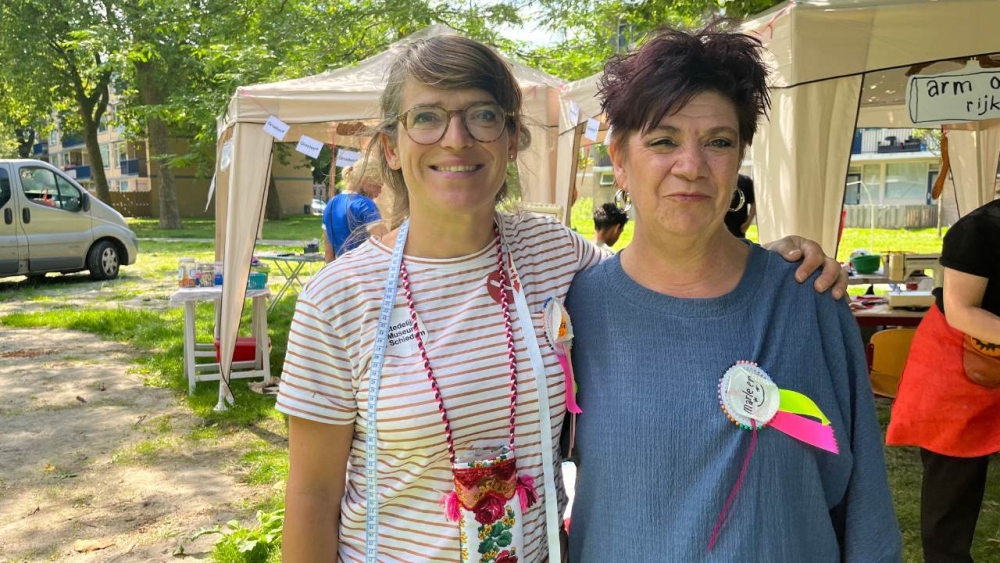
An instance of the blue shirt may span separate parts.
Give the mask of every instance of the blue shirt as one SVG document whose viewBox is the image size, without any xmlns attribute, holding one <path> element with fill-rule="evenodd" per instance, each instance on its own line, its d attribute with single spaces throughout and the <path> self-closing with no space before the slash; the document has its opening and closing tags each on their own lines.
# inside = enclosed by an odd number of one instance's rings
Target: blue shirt
<svg viewBox="0 0 1000 563">
<path fill-rule="evenodd" d="M 380 219 L 379 211 L 374 201 L 363 195 L 352 193 L 341 193 L 329 201 L 324 211 L 323 222 L 327 236 L 337 256 L 355 248 L 364 242 L 368 236 L 365 226 Z"/>
<path fill-rule="evenodd" d="M 579 465 L 570 533 L 570 560 L 575 563 L 644 562 L 876 563 L 901 561 L 901 537 L 891 501 L 878 423 L 860 333 L 846 303 L 814 292 L 812 283 L 796 284 L 792 272 L 796 268 L 775 254 L 753 245 L 747 267 L 735 291 L 714 299 L 676 299 L 642 287 L 626 275 L 617 256 L 575 276 L 567 301 L 575 333 L 573 354 L 580 406 L 576 442 Z M 739 359 L 757 362 L 780 388 L 797 391 L 813 399 L 830 420 L 841 452 L 833 454 L 805 444 L 773 428 L 761 429 L 743 484 L 731 507 L 713 552 L 706 550 L 711 533 L 740 472 L 753 435 L 730 421 L 719 406 L 718 387 L 722 374 Z"/>
</svg>

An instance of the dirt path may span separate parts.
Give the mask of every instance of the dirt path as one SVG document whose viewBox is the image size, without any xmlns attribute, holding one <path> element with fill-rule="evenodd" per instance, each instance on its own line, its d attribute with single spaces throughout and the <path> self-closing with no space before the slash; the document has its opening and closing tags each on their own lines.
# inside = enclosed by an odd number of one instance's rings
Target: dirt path
<svg viewBox="0 0 1000 563">
<path fill-rule="evenodd" d="M 99 562 L 205 560 L 217 537 L 207 536 L 189 544 L 184 539 L 195 530 L 246 515 L 246 507 L 267 493 L 267 488 L 242 483 L 236 462 L 254 436 L 250 432 L 220 433 L 205 428 L 171 390 L 145 387 L 139 375 L 128 373 L 135 351 L 89 334 L 58 330 L 0 330 L 0 562 L 45 561 Z M 181 542 L 187 557 L 179 558 L 172 554 Z"/>
</svg>

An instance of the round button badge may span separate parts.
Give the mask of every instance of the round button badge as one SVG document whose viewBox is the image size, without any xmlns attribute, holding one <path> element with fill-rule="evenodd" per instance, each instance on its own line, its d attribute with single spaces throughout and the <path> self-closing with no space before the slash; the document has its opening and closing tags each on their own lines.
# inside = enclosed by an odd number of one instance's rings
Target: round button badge
<svg viewBox="0 0 1000 563">
<path fill-rule="evenodd" d="M 779 410 L 780 402 L 779 388 L 759 366 L 750 362 L 739 362 L 725 372 L 719 384 L 719 400 L 725 414 L 736 424 L 746 429 L 752 429 L 751 420 L 756 422 L 757 429 L 765 427 L 774 417 Z"/>
</svg>

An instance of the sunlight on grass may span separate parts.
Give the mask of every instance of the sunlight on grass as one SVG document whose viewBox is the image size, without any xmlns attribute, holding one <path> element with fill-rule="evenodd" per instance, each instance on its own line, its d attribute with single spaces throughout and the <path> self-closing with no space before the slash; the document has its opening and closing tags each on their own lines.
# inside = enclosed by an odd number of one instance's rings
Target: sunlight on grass
<svg viewBox="0 0 1000 563">
<path fill-rule="evenodd" d="M 175 452 L 181 444 L 180 440 L 174 437 L 162 436 L 156 438 L 145 440 L 121 449 L 113 454 L 111 460 L 112 464 L 130 466 L 151 464 L 156 462 L 161 454 L 169 452 Z"/>
<path fill-rule="evenodd" d="M 139 238 L 204 239 L 215 239 L 215 219 L 192 218 L 183 219 L 183 228 L 178 230 L 165 230 L 158 227 L 159 219 L 149 218 L 127 218 L 129 226 Z M 264 221 L 262 239 L 267 240 L 308 241 L 322 236 L 322 216 L 304 215 L 290 215 L 283 219 L 275 221 Z M 140 244 L 140 252 L 146 243 Z"/>
<path fill-rule="evenodd" d="M 273 445 L 265 441 L 261 440 L 252 444 L 252 449 L 241 457 L 240 466 L 248 471 L 246 481 L 251 484 L 272 484 L 288 479 L 289 461 L 287 448 Z"/>
</svg>

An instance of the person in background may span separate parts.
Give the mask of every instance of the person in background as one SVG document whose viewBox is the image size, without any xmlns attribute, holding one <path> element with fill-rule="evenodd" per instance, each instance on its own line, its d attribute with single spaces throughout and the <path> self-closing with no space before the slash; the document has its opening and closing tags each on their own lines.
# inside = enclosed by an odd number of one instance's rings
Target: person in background
<svg viewBox="0 0 1000 563">
<path fill-rule="evenodd" d="M 378 560 L 410 563 L 450 561 L 540 563 L 559 547 L 558 515 L 565 503 L 557 447 L 567 404 L 565 378 L 555 347 L 545 342 L 542 305 L 563 300 L 574 276 L 609 256 L 551 217 L 498 211 L 507 190 L 507 167 L 531 141 L 522 113 L 521 90 L 508 64 L 489 47 L 458 35 L 447 35 L 415 41 L 400 51 L 390 67 L 380 106 L 382 118 L 371 154 L 378 157 L 386 189 L 391 191 L 394 209 L 389 225 L 406 216 L 395 231 L 369 240 L 319 271 L 300 294 L 290 331 L 276 408 L 289 416 L 289 472 L 282 546 L 284 561 L 365 561 L 368 540 L 377 540 Z M 800 275 L 824 266 L 824 277 L 812 287 L 842 295 L 847 283 L 839 264 L 823 256 L 817 244 L 792 237 L 773 246 L 778 260 L 804 257 Z M 381 364 L 381 391 L 370 405 L 369 392 Z M 377 440 L 368 441 L 370 416 L 376 417 Z M 369 493 L 367 471 L 377 478 L 377 488 Z"/>
<path fill-rule="evenodd" d="M 612 248 L 619 239 L 628 220 L 628 215 L 617 207 L 614 203 L 609 202 L 603 204 L 595 210 L 593 216 L 595 231 L 593 243 L 600 249 L 612 254 L 615 252 Z"/>
<path fill-rule="evenodd" d="M 829 299 L 794 281 L 791 266 L 777 255 L 730 233 L 724 225 L 740 165 L 769 102 L 762 45 L 756 38 L 711 26 L 700 32 L 668 30 L 645 41 L 639 50 L 607 63 L 598 94 L 613 132 L 609 150 L 621 202 L 631 199 L 635 237 L 619 254 L 575 276 L 566 301 L 574 332 L 572 354 L 582 413 L 577 416 L 575 451 L 578 462 L 569 551 L 572 563 L 642 562 L 847 563 L 898 563 L 902 556 L 902 540 L 891 500 L 880 432 L 859 328 L 846 302 Z"/>
<path fill-rule="evenodd" d="M 366 159 L 362 159 L 350 167 L 346 167 L 343 172 L 347 189 L 329 201 L 323 213 L 324 249 L 325 259 L 327 263 L 362 244 L 369 237 L 368 227 L 380 220 L 379 210 L 374 201 L 381 192 L 382 186 L 378 167 Z"/>
<path fill-rule="evenodd" d="M 940 262 L 944 269 L 943 287 L 935 290 L 937 299 L 916 330 L 894 403 L 887 435 L 887 444 L 919 446 L 924 470 L 921 493 L 921 538 L 926 563 L 965 563 L 973 561 L 970 551 L 984 497 L 990 456 L 1000 451 L 1000 389 L 977 384 L 966 375 L 966 361 L 963 340 L 977 339 L 980 349 L 1000 351 L 1000 199 L 974 210 L 958 220 L 948 231 L 944 239 Z M 994 375 L 1000 382 L 1000 362 L 998 358 Z"/>
<path fill-rule="evenodd" d="M 732 234 L 739 238 L 745 238 L 745 233 L 755 218 L 755 205 L 754 184 L 752 179 L 745 175 L 739 174 L 737 184 L 737 189 L 734 191 L 730 207 L 724 218 L 725 225 Z"/>
</svg>

